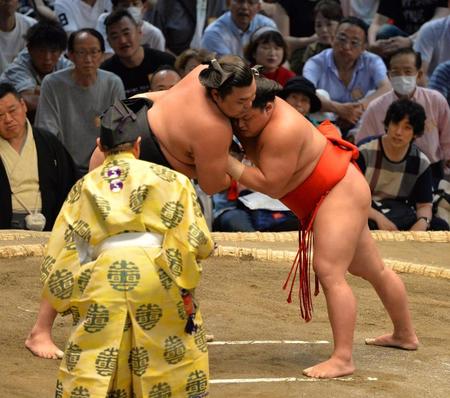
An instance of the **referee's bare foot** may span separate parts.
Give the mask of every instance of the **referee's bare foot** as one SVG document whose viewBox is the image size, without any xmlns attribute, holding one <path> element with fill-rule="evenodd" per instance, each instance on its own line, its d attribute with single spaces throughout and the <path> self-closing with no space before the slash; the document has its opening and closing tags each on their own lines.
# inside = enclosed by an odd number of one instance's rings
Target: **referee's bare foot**
<svg viewBox="0 0 450 398">
<path fill-rule="evenodd" d="M 419 341 L 416 335 L 412 335 L 406 338 L 404 337 L 397 337 L 392 334 L 387 334 L 372 338 L 368 338 L 364 340 L 367 345 L 375 345 L 379 346 L 397 348 L 407 350 L 417 350 L 419 345 Z"/>
<path fill-rule="evenodd" d="M 54 343 L 48 333 L 40 332 L 36 332 L 32 331 L 25 341 L 25 347 L 30 350 L 32 354 L 38 357 L 46 359 L 61 359 L 64 354 Z"/>
</svg>

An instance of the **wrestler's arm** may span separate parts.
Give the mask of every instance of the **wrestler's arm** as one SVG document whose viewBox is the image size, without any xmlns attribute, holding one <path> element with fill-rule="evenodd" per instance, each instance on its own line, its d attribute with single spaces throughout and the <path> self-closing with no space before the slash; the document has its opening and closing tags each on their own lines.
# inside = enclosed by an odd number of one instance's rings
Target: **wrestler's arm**
<svg viewBox="0 0 450 398">
<path fill-rule="evenodd" d="M 196 138 L 191 145 L 193 158 L 195 159 L 195 164 L 197 181 L 204 192 L 210 195 L 221 191 L 229 187 L 231 180 L 230 176 L 226 172 L 228 153 L 232 137 L 231 128 L 220 122 L 201 126 L 196 126 Z"/>
<path fill-rule="evenodd" d="M 252 167 L 246 166 L 233 157 L 229 156 L 227 170 L 232 177 L 249 188 L 275 198 L 280 198 L 286 193 L 285 189 L 295 172 L 298 158 L 297 146 L 292 144 L 287 137 L 272 134 L 271 136 L 278 139 L 270 140 L 261 145 L 261 149 L 257 155 L 258 160 L 258 164 Z"/>
</svg>

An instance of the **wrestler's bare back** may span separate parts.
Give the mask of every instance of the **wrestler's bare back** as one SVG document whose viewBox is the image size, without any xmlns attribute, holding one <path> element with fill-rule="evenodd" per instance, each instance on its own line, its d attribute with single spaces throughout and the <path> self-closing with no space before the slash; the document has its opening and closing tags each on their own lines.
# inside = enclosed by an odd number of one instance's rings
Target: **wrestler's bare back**
<svg viewBox="0 0 450 398">
<path fill-rule="evenodd" d="M 150 127 L 157 138 L 165 157 L 175 169 L 192 178 L 197 178 L 202 188 L 210 193 L 226 188 L 229 183 L 225 173 L 228 151 L 232 138 L 232 132 L 230 120 L 225 116 L 208 96 L 205 89 L 198 80 L 198 74 L 206 66 L 199 66 L 173 87 L 167 91 L 141 94 L 155 102 L 148 112 L 148 119 Z"/>
<path fill-rule="evenodd" d="M 246 138 L 238 133 L 237 135 L 243 146 L 249 159 L 260 169 L 265 178 L 263 186 L 258 189 L 274 198 L 281 198 L 302 183 L 313 171 L 326 145 L 326 138 L 305 118 L 283 100 L 276 98 L 272 116 L 260 134 L 252 138 Z"/>
</svg>

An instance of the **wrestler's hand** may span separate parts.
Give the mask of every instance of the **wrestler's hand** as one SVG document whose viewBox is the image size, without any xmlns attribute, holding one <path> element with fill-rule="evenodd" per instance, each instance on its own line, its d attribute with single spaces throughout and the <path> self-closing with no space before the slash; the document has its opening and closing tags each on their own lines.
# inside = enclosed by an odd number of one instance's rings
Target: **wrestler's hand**
<svg viewBox="0 0 450 398">
<path fill-rule="evenodd" d="M 227 172 L 231 177 L 237 181 L 239 181 L 240 177 L 241 177 L 245 167 L 241 162 L 230 155 L 228 155 L 227 168 Z"/>
</svg>

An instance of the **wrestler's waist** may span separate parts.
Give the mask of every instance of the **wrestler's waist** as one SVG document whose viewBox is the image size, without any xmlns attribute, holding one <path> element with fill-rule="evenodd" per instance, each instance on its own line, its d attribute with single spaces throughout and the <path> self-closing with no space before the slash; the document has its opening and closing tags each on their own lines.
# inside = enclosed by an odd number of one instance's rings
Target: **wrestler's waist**
<svg viewBox="0 0 450 398">
<path fill-rule="evenodd" d="M 352 159 L 352 151 L 347 149 L 328 140 L 325 148 L 318 163 L 310 176 L 294 190 L 290 192 L 279 200 L 292 210 L 301 221 L 307 219 L 323 196 L 327 194 L 344 176 Z"/>
<path fill-rule="evenodd" d="M 97 258 L 102 252 L 109 250 L 118 248 L 133 247 L 151 248 L 158 247 L 162 246 L 163 239 L 163 235 L 157 233 L 147 232 L 128 232 L 115 235 L 107 238 L 94 247 L 92 252 L 93 258 Z"/>
</svg>

